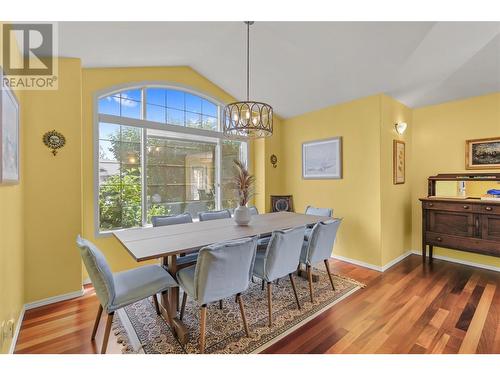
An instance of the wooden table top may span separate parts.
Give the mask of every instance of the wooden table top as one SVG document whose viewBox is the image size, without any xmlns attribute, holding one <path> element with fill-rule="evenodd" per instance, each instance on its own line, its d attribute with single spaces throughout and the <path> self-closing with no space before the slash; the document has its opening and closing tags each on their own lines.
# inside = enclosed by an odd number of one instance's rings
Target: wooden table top
<svg viewBox="0 0 500 375">
<path fill-rule="evenodd" d="M 158 227 L 136 228 L 119 231 L 113 233 L 137 262 L 151 259 L 155 259 L 176 254 L 189 252 L 214 243 L 252 236 L 269 234 L 276 230 L 285 229 L 305 225 L 313 224 L 333 218 L 327 217 L 287 212 L 279 212 L 252 216 L 252 222 L 247 226 L 237 226 L 233 218 L 197 222 Z"/>
</svg>

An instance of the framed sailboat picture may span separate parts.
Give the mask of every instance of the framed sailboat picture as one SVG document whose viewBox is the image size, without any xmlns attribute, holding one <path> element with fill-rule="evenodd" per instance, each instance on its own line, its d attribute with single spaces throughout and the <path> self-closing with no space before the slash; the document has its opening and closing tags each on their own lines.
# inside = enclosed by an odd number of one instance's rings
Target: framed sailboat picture
<svg viewBox="0 0 500 375">
<path fill-rule="evenodd" d="M 304 179 L 342 179 L 342 137 L 335 137 L 332 138 L 307 142 L 302 144 L 302 170 Z"/>
</svg>

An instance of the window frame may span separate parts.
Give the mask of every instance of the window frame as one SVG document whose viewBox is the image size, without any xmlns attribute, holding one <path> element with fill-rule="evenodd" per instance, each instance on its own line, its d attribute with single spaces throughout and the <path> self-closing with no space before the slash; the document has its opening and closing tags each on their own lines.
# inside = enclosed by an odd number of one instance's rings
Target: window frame
<svg viewBox="0 0 500 375">
<path fill-rule="evenodd" d="M 103 122 L 126 126 L 132 126 L 141 129 L 141 177 L 142 197 L 141 202 L 142 228 L 152 226 L 147 223 L 147 212 L 146 207 L 147 203 L 146 172 L 147 158 L 145 137 L 148 129 L 165 131 L 171 133 L 173 139 L 213 143 L 216 147 L 215 160 L 216 209 L 220 209 L 222 200 L 221 193 L 221 178 L 222 142 L 227 139 L 222 132 L 222 110 L 225 105 L 222 100 L 187 86 L 159 81 L 141 81 L 141 82 L 121 84 L 97 91 L 93 94 L 93 157 L 94 231 L 95 237 L 110 237 L 114 232 L 126 230 L 131 228 L 122 228 L 107 230 L 100 230 L 99 183 L 99 124 Z M 161 88 L 181 91 L 194 95 L 211 102 L 217 106 L 218 118 L 217 131 L 178 125 L 172 125 L 164 123 L 146 120 L 146 91 L 150 88 Z M 137 119 L 99 113 L 99 99 L 124 91 L 141 89 L 141 119 Z M 239 140 L 243 145 L 241 152 L 246 161 L 247 165 L 250 169 L 249 142 L 245 140 Z"/>
</svg>

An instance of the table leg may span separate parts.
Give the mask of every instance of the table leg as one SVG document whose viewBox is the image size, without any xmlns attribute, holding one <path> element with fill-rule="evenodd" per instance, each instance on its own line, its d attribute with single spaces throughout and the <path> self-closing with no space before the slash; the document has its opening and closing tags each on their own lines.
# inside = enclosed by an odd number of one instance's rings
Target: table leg
<svg viewBox="0 0 500 375">
<path fill-rule="evenodd" d="M 186 344 L 188 340 L 188 332 L 187 328 L 181 320 L 177 316 L 177 308 L 179 291 L 179 287 L 174 287 L 162 295 L 161 304 L 160 308 L 162 315 L 171 325 L 182 345 Z M 162 265 L 175 277 L 177 270 L 176 255 L 172 255 L 169 260 L 167 257 L 162 258 Z M 166 309 L 168 309 L 168 313 L 167 313 Z M 171 320 L 169 318 L 170 314 Z"/>
</svg>

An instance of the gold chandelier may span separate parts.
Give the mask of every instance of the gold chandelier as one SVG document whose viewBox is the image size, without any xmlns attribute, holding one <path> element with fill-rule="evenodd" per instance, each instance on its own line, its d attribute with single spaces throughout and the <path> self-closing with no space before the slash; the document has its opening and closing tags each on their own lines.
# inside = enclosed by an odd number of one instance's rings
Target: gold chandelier
<svg viewBox="0 0 500 375">
<path fill-rule="evenodd" d="M 249 100 L 249 58 L 250 26 L 255 22 L 251 21 L 246 21 L 247 29 L 247 100 L 228 104 L 224 109 L 223 114 L 223 132 L 226 137 L 235 139 L 258 138 L 272 136 L 273 130 L 273 108 L 268 104 L 262 102 L 252 101 Z"/>
</svg>

